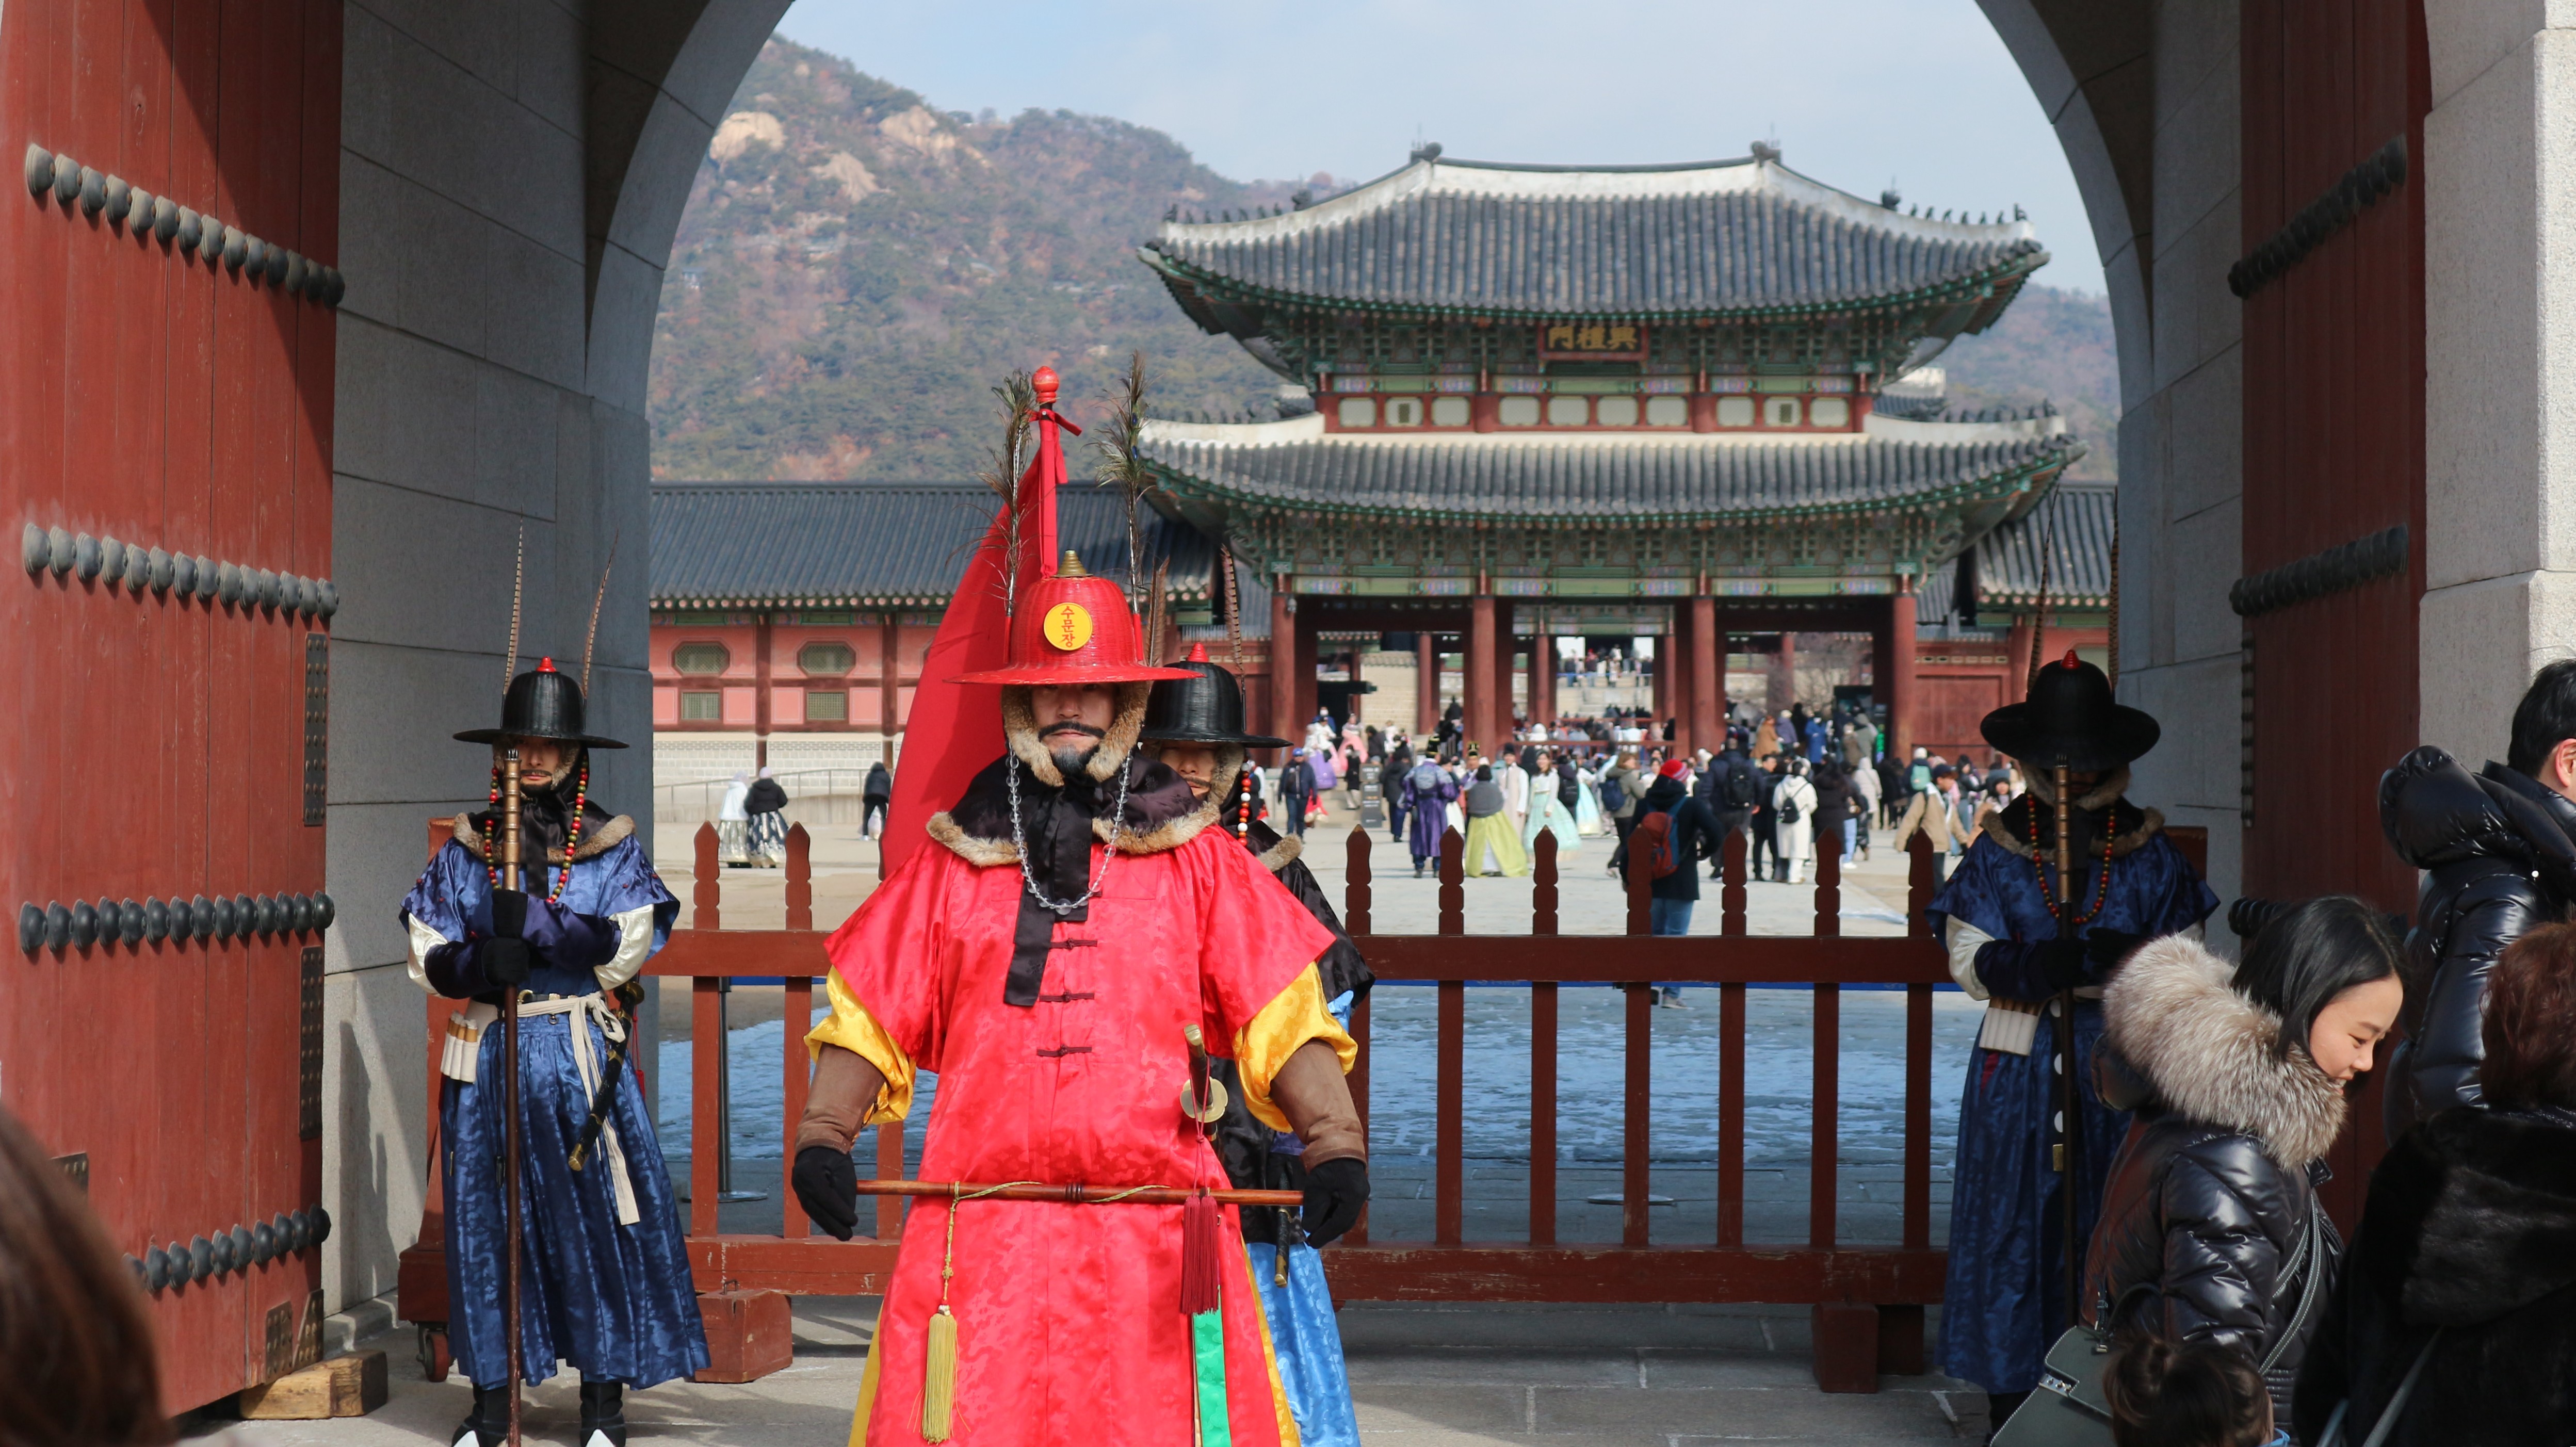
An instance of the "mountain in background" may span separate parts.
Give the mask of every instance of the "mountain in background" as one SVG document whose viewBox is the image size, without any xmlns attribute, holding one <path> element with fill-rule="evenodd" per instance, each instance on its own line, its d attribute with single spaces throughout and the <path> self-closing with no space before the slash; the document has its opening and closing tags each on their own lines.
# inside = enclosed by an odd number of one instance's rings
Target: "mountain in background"
<svg viewBox="0 0 2576 1447">
<path fill-rule="evenodd" d="M 1213 215 L 1284 205 L 1301 188 L 1320 198 L 1351 184 L 1331 177 L 1242 183 L 1219 176 L 1162 133 L 1113 119 L 1031 109 L 1009 120 L 937 110 L 921 96 L 822 52 L 773 38 L 747 75 L 691 189 L 661 297 L 649 392 L 656 478 L 719 480 L 966 479 L 985 469 L 1000 432 L 991 388 L 1010 372 L 1049 363 L 1064 376 L 1066 411 L 1088 428 L 1132 350 L 1147 356 L 1153 414 L 1273 415 L 1281 381 L 1227 338 L 1202 335 L 1133 253 L 1171 208 Z M 1944 353 L 1954 407 L 2018 406 L 2052 397 L 2093 448 L 2077 475 L 2110 477 L 2117 386 L 2106 303 L 2033 285 L 1988 336 L 1964 339 Z"/>
</svg>

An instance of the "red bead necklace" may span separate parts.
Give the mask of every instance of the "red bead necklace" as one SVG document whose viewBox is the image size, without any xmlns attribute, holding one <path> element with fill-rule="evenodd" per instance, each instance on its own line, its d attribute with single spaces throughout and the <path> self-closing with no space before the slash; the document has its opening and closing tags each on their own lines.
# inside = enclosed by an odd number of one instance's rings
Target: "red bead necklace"
<svg viewBox="0 0 2576 1447">
<path fill-rule="evenodd" d="M 2030 833 L 2034 846 L 2031 858 L 2043 901 L 2054 919 L 2064 926 L 2069 925 L 2060 903 L 2053 897 L 2048 865 L 2037 850 L 2039 805 L 2034 795 L 2025 794 L 2024 798 L 2029 801 Z M 2071 921 L 2071 926 L 2079 928 L 2098 917 L 2105 905 L 2112 866 L 2113 837 L 2106 831 L 2094 898 L 2090 906 Z"/>
<path fill-rule="evenodd" d="M 1252 776 L 1249 766 L 1238 772 L 1237 786 L 1238 806 L 1235 830 L 1239 843 L 1248 838 L 1248 831 L 1251 814 L 1253 790 L 1251 782 Z"/>
<path fill-rule="evenodd" d="M 588 775 L 588 765 L 586 755 L 580 769 L 574 808 L 566 842 L 564 866 L 558 873 L 548 898 L 550 902 L 559 903 L 570 876 L 570 865 L 578 848 L 585 816 Z M 487 831 L 482 841 L 484 858 L 491 887 L 497 891 L 500 887 L 491 831 Z M 501 792 L 501 765 L 495 764 L 488 801 L 494 810 L 496 826 Z"/>
</svg>

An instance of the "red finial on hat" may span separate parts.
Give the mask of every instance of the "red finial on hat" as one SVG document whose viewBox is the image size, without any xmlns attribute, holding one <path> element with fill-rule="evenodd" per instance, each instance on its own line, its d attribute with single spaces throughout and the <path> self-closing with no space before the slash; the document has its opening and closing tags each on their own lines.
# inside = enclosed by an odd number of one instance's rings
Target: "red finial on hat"
<svg viewBox="0 0 2576 1447">
<path fill-rule="evenodd" d="M 1211 661 L 1207 652 L 1204 642 L 1195 642 L 1192 647 L 1186 661 L 1194 663 L 1203 663 Z"/>
<path fill-rule="evenodd" d="M 537 671 L 549 673 L 557 671 L 550 656 L 542 658 Z"/>
<path fill-rule="evenodd" d="M 2078 667 L 2080 663 L 2077 649 L 2070 647 L 2061 661 L 2060 666 L 2070 669 Z"/>
<path fill-rule="evenodd" d="M 1051 406 L 1055 401 L 1060 387 L 1060 378 L 1051 366 L 1041 365 L 1032 375 L 1032 383 L 1039 407 Z"/>
</svg>

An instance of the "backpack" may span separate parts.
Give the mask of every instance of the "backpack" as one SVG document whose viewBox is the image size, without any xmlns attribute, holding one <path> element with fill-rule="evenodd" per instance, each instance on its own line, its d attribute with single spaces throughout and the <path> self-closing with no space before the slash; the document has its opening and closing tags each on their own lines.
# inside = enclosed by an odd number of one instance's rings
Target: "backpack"
<svg viewBox="0 0 2576 1447">
<path fill-rule="evenodd" d="M 1775 797 L 1775 806 L 1777 810 L 1777 823 L 1784 825 L 1794 825 L 1804 817 L 1791 792 L 1785 785 L 1785 779 L 1796 776 L 1784 776 L 1784 784 Z"/>
<path fill-rule="evenodd" d="M 1649 812 L 1638 824 L 1631 844 L 1641 841 L 1649 852 L 1649 878 L 1659 881 L 1676 873 L 1681 867 L 1677 852 L 1677 841 L 1674 835 L 1672 810 Z"/>
<path fill-rule="evenodd" d="M 1760 800 L 1749 762 L 1730 761 L 1722 783 L 1725 800 L 1731 813 L 1754 810 Z"/>
</svg>

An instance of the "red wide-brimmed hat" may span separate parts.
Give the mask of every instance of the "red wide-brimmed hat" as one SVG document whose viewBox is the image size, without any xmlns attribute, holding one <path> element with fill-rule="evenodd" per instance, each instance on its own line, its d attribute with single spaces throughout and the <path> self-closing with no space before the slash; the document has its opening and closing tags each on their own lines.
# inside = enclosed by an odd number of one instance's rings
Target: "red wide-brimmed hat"
<svg viewBox="0 0 2576 1447">
<path fill-rule="evenodd" d="M 1143 660 L 1142 630 L 1118 584 L 1088 574 L 1075 551 L 1065 551 L 1059 570 L 1032 583 L 1017 601 L 1010 627 L 1008 664 L 1002 668 L 960 675 L 949 681 L 960 684 L 1041 685 L 1142 682 L 1196 678 L 1190 669 L 1149 666 Z"/>
</svg>

